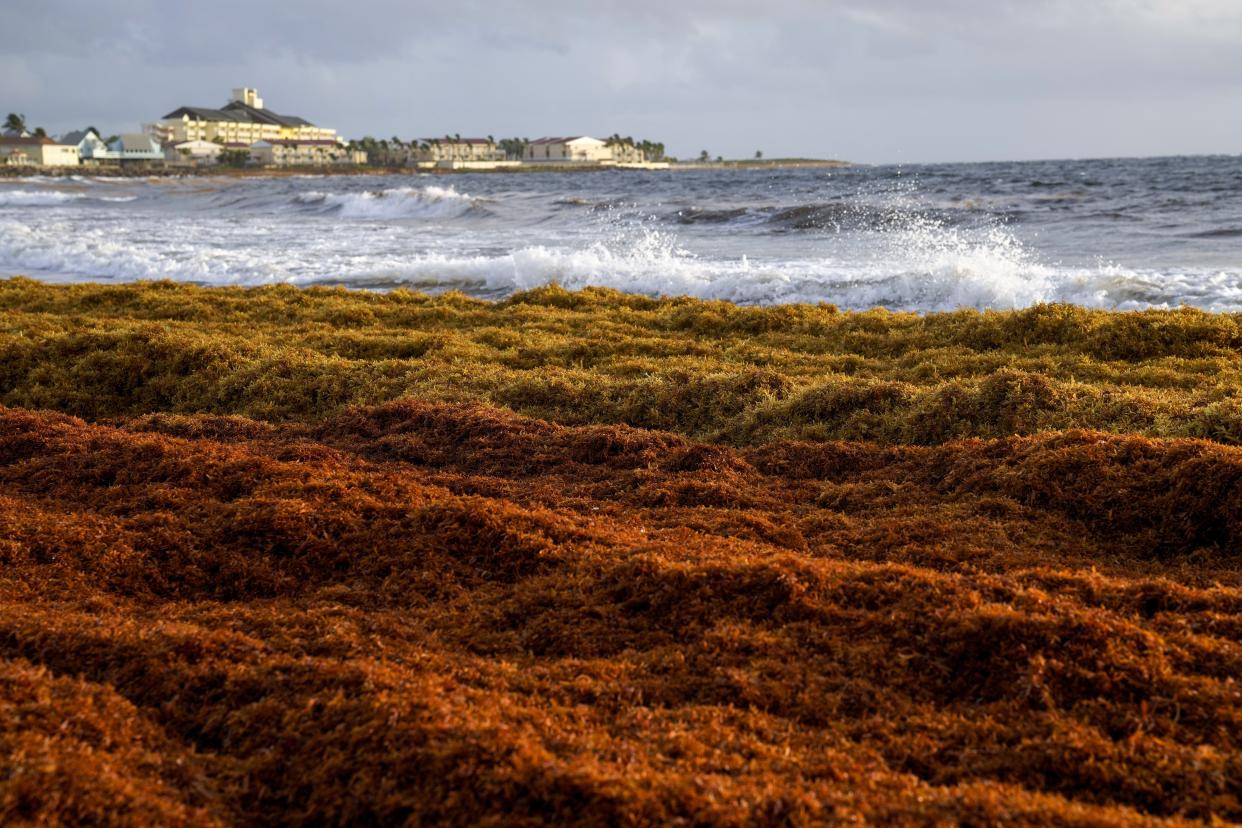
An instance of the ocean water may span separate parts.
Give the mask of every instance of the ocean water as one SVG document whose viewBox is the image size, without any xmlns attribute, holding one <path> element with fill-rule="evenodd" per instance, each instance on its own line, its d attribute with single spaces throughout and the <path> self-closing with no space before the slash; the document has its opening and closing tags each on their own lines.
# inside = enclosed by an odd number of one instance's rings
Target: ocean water
<svg viewBox="0 0 1242 828">
<path fill-rule="evenodd" d="M 829 302 L 848 308 L 884 307 L 919 311 L 1022 307 L 1045 301 L 1118 309 L 1188 306 L 1242 312 L 1242 156 L 806 169 L 383 176 L 310 176 L 275 179 L 182 178 L 178 179 L 33 178 L 0 180 L 0 276 L 20 274 L 56 281 L 120 281 L 167 278 L 205 284 L 331 284 L 377 289 L 460 290 L 476 296 L 496 297 L 555 281 L 569 288 L 600 285 L 653 295 L 687 295 L 749 303 Z"/>
</svg>

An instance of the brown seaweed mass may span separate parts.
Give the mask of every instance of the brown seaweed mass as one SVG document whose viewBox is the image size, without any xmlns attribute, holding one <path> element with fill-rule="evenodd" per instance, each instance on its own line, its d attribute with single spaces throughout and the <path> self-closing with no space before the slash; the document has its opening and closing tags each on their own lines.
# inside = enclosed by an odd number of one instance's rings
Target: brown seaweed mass
<svg viewBox="0 0 1242 828">
<path fill-rule="evenodd" d="M 0 375 L 0 593 L 0 823 L 137 824 L 790 825 L 836 823 L 1108 824 L 1242 821 L 1242 452 L 1224 429 L 1234 398 L 1185 380 L 1238 345 L 1229 316 L 1092 314 L 1069 309 L 912 319 L 804 308 L 763 310 L 546 290 L 494 306 L 463 299 L 278 291 L 210 291 L 169 286 L 55 288 L 22 281 L 0 283 L 6 354 Z M 640 375 L 615 362 L 592 387 L 588 330 L 645 313 L 655 334 L 613 336 L 623 362 L 672 346 L 699 356 Z M 954 376 L 907 371 L 911 350 L 884 351 L 883 337 L 979 337 L 924 357 L 961 368 Z M 558 375 L 520 346 L 560 326 L 558 348 L 582 347 L 577 368 Z M 1022 327 L 1011 351 L 1043 346 L 1039 364 L 1005 365 L 1007 331 Z M 810 362 L 853 355 L 860 371 L 816 378 Z M 348 340 L 353 356 L 326 356 L 307 343 Z M 477 343 L 451 359 L 427 356 L 457 338 Z M 1213 419 L 1216 440 L 1169 435 Z M 402 334 L 392 325 L 402 307 L 422 315 Z M 291 315 L 254 318 L 275 296 Z M 705 333 L 695 320 L 733 314 Z M 837 439 L 857 426 L 869 439 Z"/>
</svg>

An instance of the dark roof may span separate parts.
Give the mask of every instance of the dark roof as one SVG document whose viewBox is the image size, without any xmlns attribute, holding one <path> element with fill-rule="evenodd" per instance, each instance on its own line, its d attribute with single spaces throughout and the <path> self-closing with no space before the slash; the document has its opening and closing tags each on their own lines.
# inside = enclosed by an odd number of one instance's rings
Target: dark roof
<svg viewBox="0 0 1242 828">
<path fill-rule="evenodd" d="M 193 120 L 210 121 L 234 121 L 238 119 L 231 113 L 227 113 L 217 109 L 183 106 L 163 116 L 164 119 L 180 118 L 187 115 Z"/>
<path fill-rule="evenodd" d="M 85 129 L 83 130 L 77 130 L 67 133 L 60 138 L 62 143 L 70 145 L 78 145 L 89 134 L 95 134 L 97 138 L 100 137 L 97 131 L 92 129 Z"/>
<path fill-rule="evenodd" d="M 26 146 L 49 145 L 55 145 L 57 142 L 47 137 L 32 136 L 25 137 L 7 136 L 0 137 L 0 145 L 7 146 Z"/>
<path fill-rule="evenodd" d="M 158 151 L 158 144 L 149 136 L 143 133 L 136 134 L 124 134 L 120 136 L 110 144 L 110 149 L 116 150 L 118 147 L 124 151 Z"/>
<path fill-rule="evenodd" d="M 311 122 L 296 116 L 281 115 L 266 109 L 260 109 L 238 101 L 231 101 L 223 107 L 217 109 L 187 106 L 180 107 L 164 116 L 164 119 L 180 118 L 187 115 L 193 120 L 224 122 L 242 122 L 268 124 L 288 127 L 313 126 Z"/>
<path fill-rule="evenodd" d="M 232 101 L 222 108 L 225 112 L 245 115 L 244 120 L 260 123 L 266 123 L 289 127 L 306 126 L 314 125 L 300 117 L 280 115 L 269 110 L 254 107 L 239 101 Z"/>
</svg>

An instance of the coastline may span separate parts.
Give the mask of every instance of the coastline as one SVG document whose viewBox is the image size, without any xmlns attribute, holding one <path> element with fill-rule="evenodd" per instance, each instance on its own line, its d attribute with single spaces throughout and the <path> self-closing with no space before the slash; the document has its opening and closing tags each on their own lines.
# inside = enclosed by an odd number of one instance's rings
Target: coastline
<svg viewBox="0 0 1242 828">
<path fill-rule="evenodd" d="M 665 168 L 647 170 L 624 165 L 534 163 L 510 167 L 457 169 L 414 167 L 377 167 L 340 165 L 239 168 L 222 166 L 184 167 L 101 166 L 43 167 L 0 166 L 0 180 L 38 176 L 45 177 L 87 176 L 101 178 L 169 178 L 192 177 L 269 178 L 304 176 L 384 176 L 482 174 L 590 173 L 612 171 L 637 172 L 680 172 L 715 169 L 766 170 L 818 168 L 832 169 L 856 166 L 848 161 L 807 159 L 742 160 L 717 162 L 677 162 Z"/>
</svg>

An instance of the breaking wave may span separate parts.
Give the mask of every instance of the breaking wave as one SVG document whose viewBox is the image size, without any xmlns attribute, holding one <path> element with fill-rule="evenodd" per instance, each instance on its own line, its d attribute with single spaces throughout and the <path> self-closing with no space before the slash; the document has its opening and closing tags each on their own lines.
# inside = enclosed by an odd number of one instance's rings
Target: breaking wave
<svg viewBox="0 0 1242 828">
<path fill-rule="evenodd" d="M 69 274 L 75 278 L 128 280 L 170 278 L 207 284 L 326 283 L 381 289 L 403 287 L 432 291 L 455 289 L 494 297 L 555 282 L 569 288 L 600 286 L 651 295 L 682 295 L 752 304 L 827 302 L 855 310 L 877 306 L 922 312 L 963 308 L 1018 308 L 1044 302 L 1067 302 L 1086 306 L 1125 309 L 1190 305 L 1213 310 L 1242 311 L 1242 272 L 1216 271 L 1157 272 L 1107 265 L 1083 268 L 1055 267 L 1039 263 L 1003 228 L 980 236 L 941 228 L 930 222 L 895 234 L 887 249 L 878 245 L 873 258 L 768 260 L 702 258 L 684 249 L 673 235 L 643 226 L 580 247 L 531 245 L 487 255 L 458 252 L 371 250 L 354 235 L 339 243 L 329 238 L 302 243 L 316 245 L 300 250 L 217 239 L 211 247 L 194 238 L 145 245 L 105 229 L 70 234 L 57 222 L 41 227 L 0 221 L 0 260 L 8 273 Z"/>
<path fill-rule="evenodd" d="M 0 206 L 31 207 L 54 206 L 86 198 L 85 194 L 55 191 L 0 190 Z"/>
<path fill-rule="evenodd" d="M 138 196 L 100 196 L 82 192 L 70 192 L 55 190 L 32 191 L 22 190 L 0 190 L 0 207 L 49 207 L 86 202 L 122 203 L 134 201 Z"/>
<path fill-rule="evenodd" d="M 203 283 L 327 283 L 376 288 L 460 289 L 478 296 L 498 296 L 555 281 L 571 288 L 600 285 L 652 295 L 686 295 L 747 303 L 830 302 L 846 308 L 885 307 L 923 312 L 959 308 L 1016 308 L 1049 301 L 1119 309 L 1188 305 L 1211 310 L 1242 311 L 1242 267 L 1234 244 L 1242 231 L 1242 195 L 1205 195 L 1205 182 L 1242 180 L 1242 161 L 1188 159 L 1166 162 L 1056 164 L 1033 176 L 1026 165 L 972 165 L 924 171 L 919 181 L 892 169 L 685 175 L 467 176 L 451 180 L 418 175 L 385 178 L 120 180 L 22 179 L 0 186 L 0 277 L 21 273 L 51 280 L 178 278 Z M 1037 187 L 1029 182 L 1063 179 L 1063 187 Z M 1104 176 L 1107 188 L 1081 184 Z M 138 198 L 132 206 L 107 203 Z"/>
<path fill-rule="evenodd" d="M 390 219 L 413 218 L 452 218 L 471 213 L 487 212 L 479 199 L 458 192 L 451 187 L 441 187 L 432 185 L 418 188 L 407 187 L 348 193 L 335 193 L 315 191 L 299 194 L 293 200 L 298 204 L 333 212 L 344 218 Z"/>
</svg>

